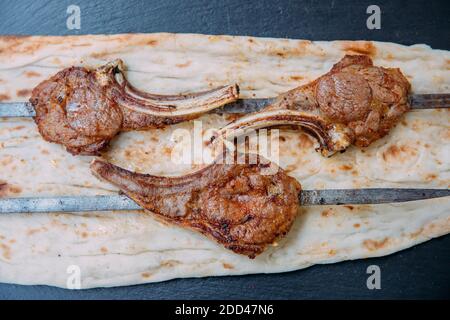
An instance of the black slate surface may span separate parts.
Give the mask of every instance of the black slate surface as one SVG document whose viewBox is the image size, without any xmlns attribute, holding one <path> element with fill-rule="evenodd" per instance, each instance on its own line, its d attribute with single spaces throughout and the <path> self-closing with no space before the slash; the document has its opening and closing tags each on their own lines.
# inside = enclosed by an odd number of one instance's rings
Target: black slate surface
<svg viewBox="0 0 450 320">
<path fill-rule="evenodd" d="M 450 50 L 450 5 L 448 1 L 293 1 L 284 0 L 272 1 L 207 0 L 145 1 L 132 0 L 124 1 L 92 1 L 80 0 L 58 1 L 15 1 L 0 1 L 0 34 L 35 34 L 48 35 L 91 34 L 136 32 L 182 32 L 299 38 L 315 40 L 360 39 L 390 41 L 405 44 L 425 43 L 436 49 Z M 24 286 L 0 283 L 0 299 L 279 299 L 356 298 L 369 299 L 426 298 L 450 298 L 450 234 L 386 257 L 314 266 L 307 269 L 283 274 L 213 277 L 197 279 L 178 279 L 161 283 L 107 289 L 103 288 L 79 291 L 73 291 L 45 286 Z M 81 7 L 81 30 L 68 30 L 66 26 L 66 9 L 71 3 Z M 381 9 L 381 30 L 368 30 L 366 26 L 366 7 L 376 3 Z M 381 290 L 369 290 L 366 286 L 366 270 L 369 265 L 378 265 L 381 270 Z"/>
</svg>

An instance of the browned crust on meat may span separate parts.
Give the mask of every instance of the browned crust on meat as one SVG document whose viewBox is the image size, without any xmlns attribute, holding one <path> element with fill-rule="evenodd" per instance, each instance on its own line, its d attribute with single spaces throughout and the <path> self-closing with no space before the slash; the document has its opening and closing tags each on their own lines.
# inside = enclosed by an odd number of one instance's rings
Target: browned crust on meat
<svg viewBox="0 0 450 320">
<path fill-rule="evenodd" d="M 107 145 L 110 139 L 120 130 L 122 123 L 122 114 L 116 104 L 107 97 L 104 88 L 98 85 L 92 71 L 82 67 L 70 67 L 59 72 L 49 79 L 44 81 L 34 88 L 30 100 L 36 111 L 35 121 L 42 136 L 45 140 L 65 145 L 67 150 L 73 154 L 84 154 L 88 155 L 97 154 L 98 150 Z"/>
<path fill-rule="evenodd" d="M 96 176 L 114 184 L 143 207 L 168 222 L 193 229 L 220 243 L 233 252 L 246 255 L 252 258 L 264 251 L 264 249 L 278 238 L 284 236 L 290 229 L 295 219 L 298 208 L 298 193 L 301 188 L 298 182 L 284 173 L 282 169 L 272 175 L 262 175 L 261 170 L 269 164 L 214 164 L 192 174 L 180 177 L 160 177 L 135 173 L 100 160 L 94 160 L 90 168 Z"/>
<path fill-rule="evenodd" d="M 278 109 L 284 109 L 308 111 L 322 118 L 324 122 L 344 125 L 351 130 L 354 144 L 360 147 L 366 147 L 376 140 L 386 135 L 410 108 L 408 102 L 408 95 L 410 91 L 410 83 L 398 68 L 386 68 L 374 66 L 370 57 L 366 55 L 347 55 L 337 62 L 328 73 L 305 85 L 294 89 L 280 96 L 274 104 L 265 110 Z"/>
<path fill-rule="evenodd" d="M 158 128 L 193 119 L 208 111 L 208 108 L 215 108 L 237 99 L 239 91 L 237 85 L 226 86 L 203 92 L 180 95 L 160 95 L 139 91 L 128 83 L 123 72 L 124 67 L 122 60 L 116 60 L 97 69 L 90 69 L 78 67 L 72 67 L 64 69 L 49 79 L 42 82 L 33 90 L 30 100 L 36 111 L 35 121 L 42 136 L 46 140 L 64 145 L 69 152 L 73 154 L 94 155 L 107 146 L 109 142 L 119 131 L 138 130 Z M 121 75 L 122 83 L 117 82 L 116 74 Z M 196 109 L 196 102 L 200 102 L 200 106 Z M 18 92 L 19 96 L 26 93 Z"/>
</svg>

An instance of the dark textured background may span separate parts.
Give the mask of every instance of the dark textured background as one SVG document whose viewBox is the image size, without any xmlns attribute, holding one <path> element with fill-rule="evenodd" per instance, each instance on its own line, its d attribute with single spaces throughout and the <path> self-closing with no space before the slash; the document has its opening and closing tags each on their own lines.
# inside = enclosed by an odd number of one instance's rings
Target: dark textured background
<svg viewBox="0 0 450 320">
<path fill-rule="evenodd" d="M 64 35 L 69 34 L 145 32 L 182 32 L 299 38 L 312 40 L 359 39 L 390 41 L 404 44 L 425 43 L 437 49 L 450 50 L 450 1 L 290 1 L 286 0 L 270 1 L 257 0 L 253 1 L 235 0 L 228 1 L 212 0 L 103 1 L 81 0 L 59 1 L 38 1 L 0 0 L 0 34 L 19 34 Z M 241 276 L 237 277 L 213 277 L 198 279 L 180 279 L 159 283 L 119 288 L 72 291 L 44 286 L 23 286 L 0 283 L 0 299 L 60 299 L 109 299 L 256 299 L 347 298 L 379 299 L 394 298 L 450 298 L 450 236 L 448 235 L 386 257 L 344 262 L 331 265 L 319 265 L 303 270 L 282 274 Z M 378 4 L 382 10 L 381 30 L 367 30 L 366 25 L 366 7 L 371 4 Z M 71 3 L 81 6 L 81 30 L 66 30 L 66 9 Z M 381 267 L 381 290 L 368 290 L 366 286 L 366 269 L 371 263 Z"/>
</svg>

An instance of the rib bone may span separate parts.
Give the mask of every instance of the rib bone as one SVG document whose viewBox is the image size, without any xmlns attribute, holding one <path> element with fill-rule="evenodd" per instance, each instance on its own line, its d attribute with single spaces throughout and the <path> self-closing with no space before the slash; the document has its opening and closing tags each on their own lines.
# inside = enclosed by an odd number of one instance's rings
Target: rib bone
<svg viewBox="0 0 450 320">
<path fill-rule="evenodd" d="M 224 127 L 220 130 L 212 137 L 212 141 L 219 140 L 226 141 L 238 136 L 246 135 L 251 131 L 266 127 L 285 125 L 294 125 L 302 127 L 308 132 L 317 138 L 320 145 L 319 149 L 322 155 L 326 156 L 330 156 L 336 152 L 346 149 L 352 142 L 352 135 L 348 128 L 340 124 L 329 123 L 319 116 L 310 114 L 306 112 L 282 109 L 276 110 L 268 110 L 248 115 L 235 121 Z"/>
<path fill-rule="evenodd" d="M 238 89 L 237 85 L 229 85 L 206 91 L 196 93 L 173 95 L 162 95 L 149 93 L 138 90 L 129 83 L 124 74 L 125 69 L 122 60 L 118 59 L 107 64 L 96 70 L 96 74 L 102 85 L 107 87 L 110 97 L 118 103 L 121 107 L 130 109 L 137 112 L 160 117 L 197 116 L 236 100 L 238 97 Z"/>
</svg>

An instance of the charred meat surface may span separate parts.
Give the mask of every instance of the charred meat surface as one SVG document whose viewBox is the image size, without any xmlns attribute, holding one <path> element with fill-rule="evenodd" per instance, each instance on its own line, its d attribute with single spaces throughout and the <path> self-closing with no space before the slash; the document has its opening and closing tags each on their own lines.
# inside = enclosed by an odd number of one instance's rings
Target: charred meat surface
<svg viewBox="0 0 450 320">
<path fill-rule="evenodd" d="M 166 221 L 195 230 L 222 244 L 229 250 L 253 258 L 280 237 L 284 236 L 290 229 L 296 217 L 299 203 L 298 196 L 301 186 L 294 178 L 290 177 L 280 168 L 273 174 L 267 175 L 261 173 L 269 164 L 260 161 L 256 164 L 238 164 L 214 163 L 194 173 L 178 177 L 163 177 L 134 173 L 101 160 L 95 159 L 91 165 L 91 170 L 98 177 L 115 185 L 140 205 Z"/>
<path fill-rule="evenodd" d="M 111 139 L 120 131 L 158 128 L 184 121 L 193 119 L 211 110 L 238 99 L 238 89 L 236 85 L 226 86 L 203 92 L 180 95 L 162 95 L 152 94 L 140 91 L 129 84 L 124 74 L 124 67 L 121 60 L 117 60 L 96 69 L 90 69 L 82 67 L 70 67 L 59 72 L 55 75 L 39 84 L 33 91 L 30 100 L 36 112 L 35 120 L 41 134 L 45 140 L 61 144 L 65 146 L 67 150 L 73 154 L 93 155 L 106 146 Z"/>
<path fill-rule="evenodd" d="M 364 148 L 374 141 L 386 135 L 396 124 L 402 115 L 409 110 L 408 99 L 410 85 L 399 69 L 378 67 L 373 65 L 372 61 L 369 57 L 360 55 L 347 55 L 332 67 L 329 72 L 308 84 L 301 86 L 279 96 L 273 104 L 256 113 L 245 116 L 231 123 L 222 129 L 214 138 L 227 136 L 232 137 L 243 134 L 248 130 L 277 125 L 287 125 L 294 124 L 304 128 L 318 139 L 321 153 L 326 156 L 345 150 L 351 144 Z"/>
</svg>

